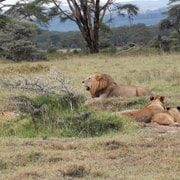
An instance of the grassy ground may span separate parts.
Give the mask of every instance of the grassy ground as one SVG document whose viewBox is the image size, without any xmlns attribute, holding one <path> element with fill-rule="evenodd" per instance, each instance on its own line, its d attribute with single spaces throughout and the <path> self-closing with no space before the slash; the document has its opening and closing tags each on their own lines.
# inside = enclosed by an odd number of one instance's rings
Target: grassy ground
<svg viewBox="0 0 180 180">
<path fill-rule="evenodd" d="M 64 74 L 65 77 L 71 80 L 72 85 L 77 89 L 77 91 L 83 94 L 90 95 L 84 89 L 81 85 L 81 81 L 91 74 L 95 72 L 100 72 L 110 74 L 114 78 L 117 83 L 124 84 L 134 84 L 148 87 L 150 89 L 156 94 L 162 94 L 168 96 L 172 95 L 173 96 L 179 95 L 180 89 L 180 65 L 179 67 L 180 59 L 180 54 L 174 54 L 170 55 L 162 54 L 163 55 L 130 56 L 114 57 L 110 56 L 98 55 L 82 57 L 80 56 L 72 56 L 64 58 L 59 56 L 53 57 L 53 59 L 46 62 L 26 63 L 13 63 L 1 62 L 0 71 L 1 77 L 10 78 L 14 79 L 17 73 L 21 73 L 22 76 L 34 79 L 38 76 L 45 75 L 49 69 L 53 69 Z M 0 97 L 6 96 L 8 92 L 14 95 L 15 91 L 7 92 L 1 90 Z"/>
<path fill-rule="evenodd" d="M 76 179 L 122 179 L 143 180 L 145 179 L 150 180 L 154 179 L 159 180 L 164 179 L 169 180 L 173 179 L 178 180 L 180 176 L 180 147 L 179 138 L 180 132 L 165 133 L 147 128 L 144 128 L 140 130 L 126 134 L 113 134 L 101 137 L 102 138 L 91 138 L 79 139 L 75 138 L 63 139 L 53 138 L 43 139 L 37 138 L 33 139 L 11 138 L 1 138 L 0 143 L 1 158 L 0 165 L 0 179 L 16 179 L 20 180 L 29 179 Z"/>
<path fill-rule="evenodd" d="M 180 175 L 180 146 L 179 139 L 180 131 L 177 129 L 166 128 L 154 129 L 148 126 L 132 130 L 108 134 L 101 137 L 87 138 L 60 138 L 54 137 L 50 138 L 42 137 L 34 138 L 0 137 L 0 179 L 54 179 L 119 179 L 148 180 L 155 179 L 159 180 L 164 179 L 179 179 Z M 19 63 L 12 63 L 1 60 L 0 77 L 6 79 L 15 79 L 19 74 L 24 77 L 31 79 L 46 75 L 50 69 L 54 69 L 59 72 L 63 73 L 66 78 L 70 79 L 72 85 L 78 93 L 89 96 L 89 93 L 85 91 L 80 82 L 89 75 L 95 72 L 100 72 L 109 74 L 114 78 L 117 83 L 126 84 L 134 84 L 147 87 L 152 90 L 154 94 L 166 95 L 169 106 L 175 106 L 179 105 L 180 93 L 180 54 L 167 54 L 156 55 L 148 54 L 136 56 L 115 56 L 94 55 L 84 57 L 78 56 L 73 56 L 65 57 L 61 55 L 55 56 L 51 59 L 45 62 L 27 63 L 23 62 Z M 0 88 L 1 111 L 6 109 L 4 98 L 21 94 L 29 95 L 30 92 L 11 89 L 7 89 L 2 86 Z"/>
</svg>

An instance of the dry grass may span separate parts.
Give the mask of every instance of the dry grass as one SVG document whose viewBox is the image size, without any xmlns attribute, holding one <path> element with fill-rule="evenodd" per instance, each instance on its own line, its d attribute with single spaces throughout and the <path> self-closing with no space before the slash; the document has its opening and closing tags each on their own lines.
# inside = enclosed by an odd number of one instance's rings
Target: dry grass
<svg viewBox="0 0 180 180">
<path fill-rule="evenodd" d="M 1 139 L 1 144 L 0 179 L 77 179 L 124 179 L 143 180 L 145 176 L 148 179 L 178 179 L 180 175 L 180 160 L 179 156 L 180 150 L 179 138 L 180 132 L 172 133 L 163 133 L 158 130 L 153 130 L 147 127 L 147 128 L 128 134 L 113 134 L 99 138 L 94 138 L 78 139 L 74 138 L 68 139 L 58 139 L 54 138 L 46 139 L 29 139 L 7 138 Z"/>
<path fill-rule="evenodd" d="M 179 179 L 180 175 L 180 146 L 179 139 L 180 131 L 175 129 L 153 129 L 149 127 L 144 128 L 123 134 L 121 133 L 111 134 L 97 138 L 87 138 L 83 139 L 73 138 L 65 138 L 61 139 L 55 138 L 39 138 L 29 139 L 13 137 L 0 137 L 0 179 L 15 179 L 19 180 L 30 179 L 96 179 L 116 179 L 149 180 L 154 179 L 158 180 L 165 179 Z M 119 83 L 126 84 L 135 84 L 148 87 L 156 94 L 166 95 L 170 106 L 174 106 L 179 105 L 180 91 L 180 54 L 173 54 L 169 55 L 163 54 L 161 55 L 138 56 L 134 57 L 130 56 L 114 57 L 98 55 L 83 57 L 73 56 L 61 61 L 58 57 L 51 61 L 34 63 L 15 63 L 1 62 L 0 71 L 0 76 L 8 78 L 16 78 L 16 74 L 20 73 L 27 78 L 34 78 L 38 76 L 46 74 L 48 69 L 54 69 L 64 74 L 72 83 L 79 93 L 89 96 L 89 93 L 85 91 L 80 82 L 89 75 L 95 72 L 101 72 L 109 74 Z M 2 99 L 22 93 L 17 90 L 8 90 L 1 86 L 0 97 Z M 29 92 L 24 91 L 23 93 L 29 95 Z"/>
<path fill-rule="evenodd" d="M 135 56 L 137 57 L 127 56 L 117 57 L 98 55 L 93 55 L 84 57 L 74 56 L 67 58 L 69 59 L 61 60 L 55 57 L 52 61 L 33 63 L 1 63 L 0 71 L 1 77 L 6 77 L 15 78 L 17 73 L 21 73 L 24 77 L 33 78 L 47 73 L 47 70 L 54 69 L 59 72 L 63 73 L 67 78 L 71 80 L 72 84 L 76 87 L 77 91 L 83 94 L 90 95 L 84 89 L 81 85 L 81 81 L 91 74 L 95 72 L 100 72 L 110 74 L 114 78 L 117 83 L 126 84 L 134 84 L 149 87 L 155 94 L 173 95 L 171 96 L 179 95 L 180 89 L 180 54 L 174 54 L 170 55 L 162 54 L 163 55 Z M 5 93 L 0 93 L 0 97 L 7 95 L 8 92 Z M 11 94 L 16 92 L 12 91 L 14 92 L 9 92 Z M 12 70 L 10 74 L 10 70 Z"/>
</svg>

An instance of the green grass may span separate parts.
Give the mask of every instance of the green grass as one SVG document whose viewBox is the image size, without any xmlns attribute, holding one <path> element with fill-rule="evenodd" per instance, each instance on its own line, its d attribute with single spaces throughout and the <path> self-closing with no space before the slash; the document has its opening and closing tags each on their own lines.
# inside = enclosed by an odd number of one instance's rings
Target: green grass
<svg viewBox="0 0 180 180">
<path fill-rule="evenodd" d="M 76 137 L 101 136 L 108 133 L 115 132 L 124 131 L 123 127 L 126 121 L 122 118 L 118 117 L 114 117 L 111 112 L 103 112 L 93 111 L 92 108 L 88 107 L 84 105 L 84 98 L 77 96 L 73 97 L 71 100 L 64 97 L 60 97 L 47 95 L 42 95 L 34 97 L 34 102 L 31 106 L 27 106 L 27 102 L 21 104 L 20 109 L 20 113 L 18 117 L 10 119 L 2 120 L 0 123 L 0 135 L 3 136 L 31 137 L 50 137 L 54 136 L 59 137 Z M 129 124 L 132 128 L 135 124 Z M 34 114 L 33 108 L 37 109 Z M 109 105 L 112 101 L 106 104 L 105 106 Z M 133 104 L 138 102 L 134 101 Z M 34 106 L 34 108 L 31 107 Z"/>
<path fill-rule="evenodd" d="M 88 107 L 84 106 L 85 97 L 90 97 L 89 93 L 81 86 L 81 81 L 94 72 L 100 72 L 110 74 L 117 83 L 124 84 L 131 84 L 144 86 L 152 90 L 155 95 L 162 95 L 166 96 L 168 102 L 168 106 L 175 106 L 179 105 L 180 91 L 180 54 L 153 54 L 147 51 L 145 55 L 136 52 L 132 55 L 127 54 L 105 55 L 102 54 L 85 56 L 79 55 L 60 56 L 58 53 L 50 56 L 48 61 L 12 63 L 4 60 L 0 61 L 0 76 L 4 79 L 15 80 L 19 78 L 19 75 L 28 79 L 34 79 L 38 77 L 45 77 L 49 69 L 53 69 L 64 74 L 65 78 L 69 79 L 72 86 L 76 91 L 76 94 L 83 97 L 74 103 L 73 109 L 65 102 L 52 97 L 40 96 L 33 92 L 17 89 L 8 89 L 0 85 L 0 111 L 11 111 L 16 108 L 11 103 L 7 97 L 23 95 L 30 97 L 37 104 L 47 103 L 45 110 L 35 116 L 36 125 L 32 120 L 30 114 L 25 113 L 13 119 L 0 119 L 0 179 L 124 179 L 143 180 L 144 178 L 148 180 L 155 179 L 179 179 L 180 175 L 180 160 L 179 156 L 180 150 L 179 137 L 180 133 L 179 129 L 166 128 L 158 129 L 143 125 L 123 119 L 114 119 L 111 115 L 111 111 L 118 111 L 126 109 L 138 109 L 144 106 L 148 101 L 148 97 L 124 98 L 111 98 L 104 101 L 99 105 L 98 104 L 93 107 Z M 64 126 L 66 129 L 60 129 Z"/>
</svg>

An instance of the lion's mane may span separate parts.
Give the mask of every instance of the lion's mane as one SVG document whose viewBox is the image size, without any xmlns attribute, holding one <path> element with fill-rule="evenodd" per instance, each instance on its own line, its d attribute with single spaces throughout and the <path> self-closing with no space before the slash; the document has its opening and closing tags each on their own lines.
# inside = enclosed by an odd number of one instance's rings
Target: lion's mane
<svg viewBox="0 0 180 180">
<path fill-rule="evenodd" d="M 82 82 L 83 86 L 87 89 L 86 90 L 90 91 L 90 92 L 92 99 L 87 100 L 86 103 L 87 104 L 91 104 L 94 102 L 98 101 L 103 98 L 114 97 L 119 97 L 117 96 L 126 97 L 145 96 L 151 96 L 153 95 L 149 89 L 143 87 L 130 85 L 117 85 L 110 75 L 106 74 L 98 73 L 96 73 L 91 75 L 84 80 Z"/>
<path fill-rule="evenodd" d="M 116 84 L 113 79 L 109 75 L 105 74 L 96 73 L 95 76 L 95 78 L 92 78 L 92 82 L 90 92 L 92 97 L 99 97 L 103 92 L 104 91 L 109 87 L 115 85 L 116 85 Z"/>
</svg>

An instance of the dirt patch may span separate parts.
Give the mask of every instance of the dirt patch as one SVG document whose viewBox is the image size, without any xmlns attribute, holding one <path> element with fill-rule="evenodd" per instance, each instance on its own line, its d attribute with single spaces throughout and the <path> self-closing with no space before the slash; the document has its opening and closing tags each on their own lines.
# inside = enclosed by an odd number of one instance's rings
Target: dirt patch
<svg viewBox="0 0 180 180">
<path fill-rule="evenodd" d="M 137 107 L 142 107 L 148 103 L 149 101 L 149 97 L 139 97 L 127 98 L 118 97 L 114 98 L 108 98 L 101 101 L 99 101 L 95 102 L 88 106 L 92 107 L 90 108 L 96 111 L 120 111 L 126 109 L 134 109 L 134 107 L 139 106 Z"/>
<path fill-rule="evenodd" d="M 153 129 L 160 133 L 173 133 L 180 132 L 180 127 L 173 127 L 167 126 L 159 125 L 151 128 Z"/>
</svg>

